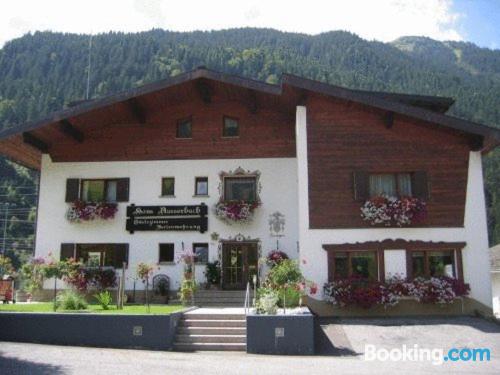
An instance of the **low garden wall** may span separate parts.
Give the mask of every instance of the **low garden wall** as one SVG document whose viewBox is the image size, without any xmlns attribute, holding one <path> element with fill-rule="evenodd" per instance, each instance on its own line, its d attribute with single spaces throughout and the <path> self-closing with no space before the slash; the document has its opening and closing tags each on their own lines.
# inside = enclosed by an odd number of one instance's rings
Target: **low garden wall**
<svg viewBox="0 0 500 375">
<path fill-rule="evenodd" d="M 314 355 L 314 316 L 308 312 L 308 314 L 286 315 L 261 315 L 253 314 L 247 315 L 247 353 L 267 354 L 306 355 Z"/>
<path fill-rule="evenodd" d="M 177 324 L 183 312 L 178 312 L 167 315 L 113 315 L 82 313 L 39 313 L 1 312 L 0 317 L 0 341 L 23 342 L 63 345 L 146 349 L 155 350 L 168 350 L 172 348 Z"/>
<path fill-rule="evenodd" d="M 467 297 L 456 298 L 451 304 L 427 304 L 418 302 L 410 298 L 401 300 L 396 306 L 384 308 L 383 306 L 376 306 L 366 309 L 358 307 L 339 307 L 325 301 L 321 301 L 310 297 L 306 297 L 305 302 L 310 309 L 317 315 L 321 317 L 366 317 L 370 318 L 387 317 L 429 316 L 450 316 L 473 315 L 480 313 L 488 316 L 492 314 L 491 308 L 481 304 L 475 300 Z"/>
</svg>

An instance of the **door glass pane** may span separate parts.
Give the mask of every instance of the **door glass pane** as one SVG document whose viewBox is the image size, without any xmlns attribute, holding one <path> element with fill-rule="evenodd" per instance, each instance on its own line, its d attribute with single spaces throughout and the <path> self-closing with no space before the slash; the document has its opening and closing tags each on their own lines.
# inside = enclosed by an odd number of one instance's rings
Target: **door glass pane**
<svg viewBox="0 0 500 375">
<path fill-rule="evenodd" d="M 430 276 L 443 276 L 454 277 L 454 266 L 453 251 L 437 251 L 435 252 L 430 252 L 428 256 L 429 262 L 429 266 Z"/>
<path fill-rule="evenodd" d="M 420 252 L 413 252 L 411 253 L 412 259 L 411 257 L 412 267 L 412 274 L 413 278 L 420 277 L 425 277 L 425 261 L 424 252 L 418 251 Z"/>
<path fill-rule="evenodd" d="M 396 196 L 396 184 L 395 175 L 391 174 L 372 174 L 369 178 L 370 192 L 370 196 L 373 197 L 383 195 L 391 196 Z"/>
<path fill-rule="evenodd" d="M 258 261 L 257 246 L 254 244 L 249 244 L 246 246 L 247 256 L 247 281 L 251 283 L 253 282 L 253 276 L 258 274 L 257 273 Z"/>
<path fill-rule="evenodd" d="M 104 201 L 105 197 L 104 193 L 105 185 L 105 180 L 84 180 L 82 184 L 82 199 L 87 202 L 99 202 Z"/>
<path fill-rule="evenodd" d="M 230 201 L 234 200 L 237 201 L 254 202 L 256 198 L 256 180 L 253 176 L 249 178 L 246 177 L 242 178 L 224 178 L 224 197 L 226 201 Z"/>
<path fill-rule="evenodd" d="M 335 253 L 335 263 L 334 274 L 334 278 L 347 278 L 348 276 L 348 260 L 347 253 Z"/>
<path fill-rule="evenodd" d="M 408 173 L 400 173 L 402 174 L 398 174 L 398 180 L 399 192 L 400 196 L 408 196 L 406 197 L 412 196 L 411 181 L 411 175 Z"/>
<path fill-rule="evenodd" d="M 364 252 L 351 252 L 351 258 L 352 276 L 357 277 L 374 280 L 378 279 L 377 274 L 378 274 L 377 269 L 376 252 L 362 251 Z"/>
</svg>

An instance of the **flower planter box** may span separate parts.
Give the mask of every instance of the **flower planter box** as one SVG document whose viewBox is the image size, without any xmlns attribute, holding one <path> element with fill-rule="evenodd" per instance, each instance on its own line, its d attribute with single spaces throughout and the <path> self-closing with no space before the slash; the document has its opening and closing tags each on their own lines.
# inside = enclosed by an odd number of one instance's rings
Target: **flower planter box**
<svg viewBox="0 0 500 375">
<path fill-rule="evenodd" d="M 305 355 L 314 355 L 314 316 L 308 311 L 307 313 L 290 315 L 261 315 L 253 314 L 247 315 L 247 353 L 266 354 Z"/>
</svg>

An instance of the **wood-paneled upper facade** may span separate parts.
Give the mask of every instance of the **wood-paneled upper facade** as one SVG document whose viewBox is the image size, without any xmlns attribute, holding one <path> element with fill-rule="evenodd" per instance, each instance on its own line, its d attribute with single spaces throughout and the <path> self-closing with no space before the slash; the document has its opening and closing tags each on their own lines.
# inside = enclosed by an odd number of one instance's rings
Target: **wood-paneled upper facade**
<svg viewBox="0 0 500 375">
<path fill-rule="evenodd" d="M 39 168 L 42 153 L 48 153 L 54 162 L 121 161 L 185 159 L 230 159 L 296 157 L 295 127 L 297 106 L 307 106 L 310 229 L 367 227 L 359 215 L 360 201 L 360 177 L 372 174 L 407 173 L 415 176 L 414 189 L 425 191 L 428 208 L 427 226 L 459 227 L 463 225 L 469 150 L 487 150 L 498 145 L 500 133 L 497 129 L 448 116 L 444 113 L 454 101 L 443 98 L 357 91 L 329 85 L 289 75 L 283 75 L 281 85 L 270 85 L 201 68 L 179 76 L 98 100 L 89 101 L 53 114 L 48 119 L 0 131 L 0 153 L 32 168 Z M 224 136 L 224 118 L 236 119 L 238 126 L 238 136 Z M 179 137 L 179 123 L 190 121 L 190 134 Z"/>
</svg>

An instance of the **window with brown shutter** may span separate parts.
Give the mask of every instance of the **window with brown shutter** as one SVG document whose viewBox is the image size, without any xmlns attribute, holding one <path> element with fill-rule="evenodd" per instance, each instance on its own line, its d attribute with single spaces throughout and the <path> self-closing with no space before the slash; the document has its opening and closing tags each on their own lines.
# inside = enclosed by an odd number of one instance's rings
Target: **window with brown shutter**
<svg viewBox="0 0 500 375">
<path fill-rule="evenodd" d="M 424 200 L 428 200 L 430 196 L 429 191 L 429 185 L 426 171 L 417 171 L 412 174 L 412 188 L 413 196 L 420 199 Z"/>
<path fill-rule="evenodd" d="M 364 171 L 357 171 L 353 173 L 354 196 L 355 201 L 366 201 L 369 197 L 369 174 Z"/>
<path fill-rule="evenodd" d="M 76 179 L 70 178 L 72 179 L 67 179 L 66 184 L 66 192 L 65 201 L 69 203 L 69 202 L 73 202 L 79 199 L 80 191 L 80 179 Z"/>
<path fill-rule="evenodd" d="M 130 178 L 122 178 L 117 180 L 117 184 L 116 201 L 119 202 L 128 202 L 129 200 L 129 187 L 130 183 L 129 182 Z"/>
<path fill-rule="evenodd" d="M 60 255 L 60 259 L 61 261 L 66 260 L 71 258 L 75 258 L 75 244 L 73 243 L 62 243 L 61 246 Z"/>
</svg>

